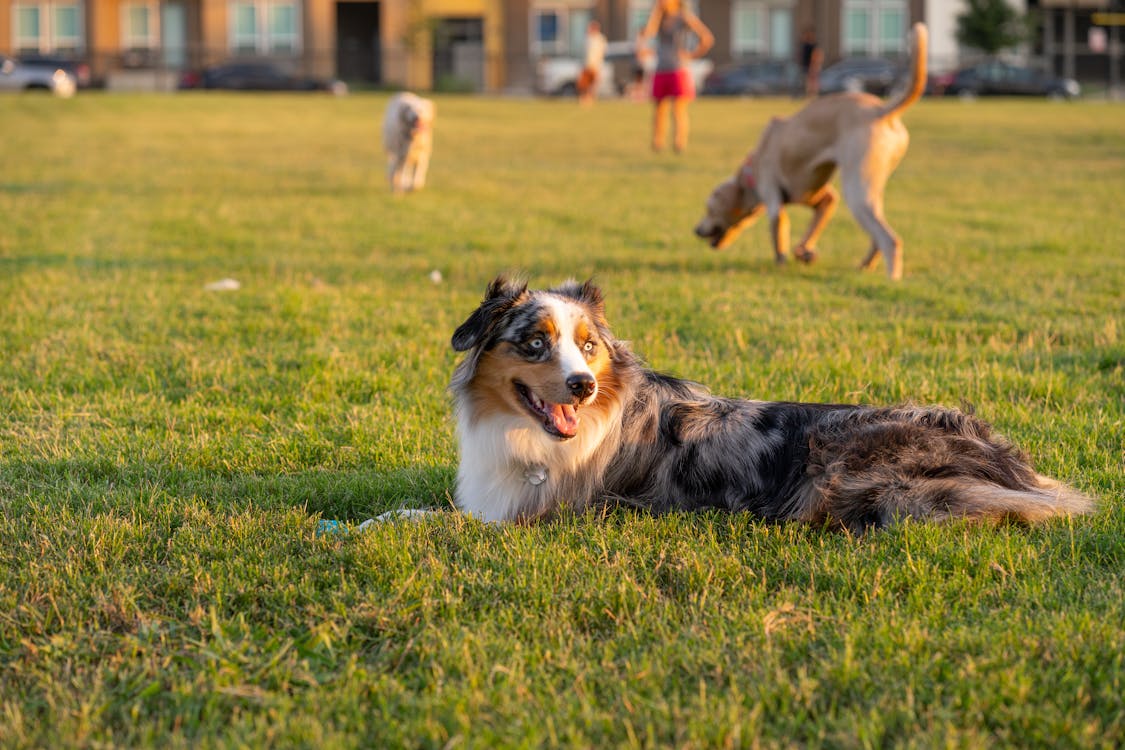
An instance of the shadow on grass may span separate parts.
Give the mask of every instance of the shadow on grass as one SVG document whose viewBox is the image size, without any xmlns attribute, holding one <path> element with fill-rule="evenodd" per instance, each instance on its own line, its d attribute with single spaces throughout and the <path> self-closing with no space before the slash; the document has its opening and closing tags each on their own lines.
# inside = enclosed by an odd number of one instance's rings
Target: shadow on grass
<svg viewBox="0 0 1125 750">
<path fill-rule="evenodd" d="M 95 273 L 129 271 L 167 271 L 194 272 L 201 269 L 214 273 L 214 268 L 224 268 L 222 260 L 218 255 L 188 259 L 160 256 L 128 256 L 124 257 L 90 256 L 61 253 L 47 253 L 35 255 L 19 255 L 0 258 L 0 273 L 12 273 L 53 269 L 69 269 L 74 271 Z"/>
<path fill-rule="evenodd" d="M 112 460 L 92 458 L 57 461 L 13 461 L 0 465 L 0 505 L 8 512 L 18 512 L 23 505 L 59 504 L 88 513 L 111 512 L 127 514 L 143 511 L 161 503 L 203 505 L 218 513 L 240 513 L 251 509 L 286 510 L 301 506 L 311 515 L 356 522 L 394 508 L 450 508 L 455 471 L 453 466 L 420 466 L 383 470 L 368 468 L 336 470 L 314 469 L 291 474 L 235 473 L 171 466 L 164 464 L 118 463 Z"/>
</svg>

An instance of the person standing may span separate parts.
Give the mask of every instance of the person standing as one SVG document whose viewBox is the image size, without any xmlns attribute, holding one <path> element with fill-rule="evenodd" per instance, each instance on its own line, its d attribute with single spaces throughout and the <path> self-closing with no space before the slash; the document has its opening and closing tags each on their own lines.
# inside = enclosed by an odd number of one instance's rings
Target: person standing
<svg viewBox="0 0 1125 750">
<path fill-rule="evenodd" d="M 814 97 L 819 93 L 819 75 L 823 59 L 823 53 L 817 42 L 815 31 L 810 27 L 804 30 L 801 37 L 800 62 L 804 82 L 805 96 Z"/>
<path fill-rule="evenodd" d="M 689 61 L 703 57 L 715 42 L 712 33 L 685 4 L 683 0 L 658 0 L 637 40 L 638 57 L 652 55 L 646 46 L 648 40 L 655 38 L 656 63 L 652 83 L 652 97 L 655 103 L 652 137 L 652 147 L 654 151 L 662 150 L 665 142 L 665 127 L 670 111 L 673 128 L 673 147 L 678 154 L 687 147 L 689 131 L 688 104 L 695 96 L 694 84 L 689 67 Z M 694 33 L 699 42 L 692 51 L 687 48 L 688 32 Z"/>
<path fill-rule="evenodd" d="M 597 88 L 601 80 L 607 44 L 606 38 L 601 31 L 600 23 L 596 20 L 591 20 L 587 27 L 584 68 L 580 77 L 579 96 L 580 104 L 591 105 L 596 97 Z"/>
</svg>

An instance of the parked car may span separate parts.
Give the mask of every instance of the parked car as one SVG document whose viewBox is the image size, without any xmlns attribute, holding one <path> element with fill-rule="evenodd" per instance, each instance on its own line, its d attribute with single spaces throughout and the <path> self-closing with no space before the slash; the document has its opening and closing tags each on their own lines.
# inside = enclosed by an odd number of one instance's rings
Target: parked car
<svg viewBox="0 0 1125 750">
<path fill-rule="evenodd" d="M 1037 69 L 1012 65 L 998 61 L 991 61 L 957 71 L 945 87 L 945 94 L 965 98 L 980 96 L 1044 96 L 1056 99 L 1072 99 L 1080 96 L 1080 85 L 1072 79 L 1057 77 Z"/>
<path fill-rule="evenodd" d="M 293 75 L 280 65 L 269 61 L 230 62 L 207 68 L 199 72 L 190 72 L 181 77 L 180 89 L 200 88 L 245 91 L 328 91 L 338 94 L 347 93 L 347 85 L 341 81 L 310 78 Z"/>
<path fill-rule="evenodd" d="M 89 88 L 92 83 L 92 78 L 90 65 L 82 60 L 67 57 L 40 55 L 24 55 L 19 58 L 19 63 L 29 65 L 51 67 L 56 69 L 61 68 L 74 76 L 78 89 Z"/>
<path fill-rule="evenodd" d="M 537 65 L 537 91 L 550 96 L 576 96 L 578 79 L 585 65 L 585 59 L 563 56 L 541 58 Z M 602 76 L 598 83 L 597 95 L 603 98 L 619 95 L 621 89 L 616 68 L 635 62 L 634 43 L 617 41 L 607 43 Z"/>
<path fill-rule="evenodd" d="M 41 65 L 22 63 L 12 58 L 0 55 L 0 91 L 47 91 L 64 98 L 73 96 L 77 88 L 77 83 L 74 77 L 64 69 L 49 65 Z"/>
<path fill-rule="evenodd" d="M 705 78 L 701 93 L 705 95 L 730 96 L 746 96 L 787 95 L 797 93 L 803 89 L 801 70 L 795 62 L 783 60 L 764 60 L 759 61 L 731 64 L 717 68 Z"/>
<path fill-rule="evenodd" d="M 819 79 L 819 93 L 824 94 L 844 92 L 865 92 L 884 97 L 891 89 L 902 71 L 898 65 L 888 59 L 859 57 L 843 59 L 822 70 Z"/>
<path fill-rule="evenodd" d="M 636 60 L 635 45 L 632 41 L 608 42 L 602 78 L 599 82 L 598 95 L 604 97 L 615 96 L 623 92 L 639 65 L 643 68 L 646 75 L 651 73 L 655 63 L 655 56 L 649 56 L 642 65 Z M 550 96 L 574 96 L 577 92 L 577 81 L 584 67 L 584 59 L 571 57 L 548 57 L 540 60 L 537 65 L 537 91 Z M 711 61 L 705 59 L 691 60 L 690 70 L 697 90 L 701 90 L 704 80 L 715 67 Z"/>
</svg>

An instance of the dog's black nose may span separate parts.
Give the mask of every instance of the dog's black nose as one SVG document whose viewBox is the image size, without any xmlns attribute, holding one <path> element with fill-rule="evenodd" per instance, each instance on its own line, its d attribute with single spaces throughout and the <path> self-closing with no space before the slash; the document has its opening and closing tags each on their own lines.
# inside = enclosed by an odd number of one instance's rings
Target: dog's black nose
<svg viewBox="0 0 1125 750">
<path fill-rule="evenodd" d="M 566 385 L 569 391 L 575 396 L 579 398 L 587 398 L 593 393 L 596 387 L 596 380 L 590 373 L 575 373 L 568 377 L 566 381 Z"/>
</svg>

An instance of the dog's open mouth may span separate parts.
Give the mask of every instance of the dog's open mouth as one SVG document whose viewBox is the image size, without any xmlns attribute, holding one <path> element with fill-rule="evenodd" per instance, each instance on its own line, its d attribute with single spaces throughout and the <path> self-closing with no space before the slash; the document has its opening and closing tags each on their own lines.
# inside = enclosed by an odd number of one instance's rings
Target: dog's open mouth
<svg viewBox="0 0 1125 750">
<path fill-rule="evenodd" d="M 716 226 L 709 231 L 702 231 L 697 228 L 695 234 L 701 239 L 707 241 L 710 246 L 717 249 L 728 232 L 721 227 Z"/>
<path fill-rule="evenodd" d="M 530 414 L 539 420 L 547 433 L 564 440 L 574 437 L 577 433 L 579 422 L 576 407 L 571 404 L 558 404 L 542 401 L 526 386 L 516 381 L 515 390 Z"/>
</svg>

